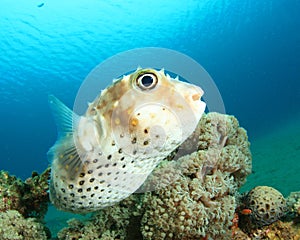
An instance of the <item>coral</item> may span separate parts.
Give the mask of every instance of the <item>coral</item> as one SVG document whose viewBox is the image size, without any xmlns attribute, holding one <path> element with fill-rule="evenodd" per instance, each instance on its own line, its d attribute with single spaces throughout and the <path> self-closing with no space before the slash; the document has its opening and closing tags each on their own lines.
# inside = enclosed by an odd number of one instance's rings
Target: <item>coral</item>
<svg viewBox="0 0 300 240">
<path fill-rule="evenodd" d="M 141 207 L 140 195 L 133 195 L 128 198 L 124 200 L 120 203 L 114 206 L 108 207 L 95 213 L 89 220 L 85 221 L 81 221 L 74 219 L 70 220 L 68 223 L 69 226 L 61 230 L 58 234 L 58 239 L 64 239 L 69 240 L 82 239 L 91 240 L 95 239 L 108 240 L 119 239 L 121 240 L 126 238 L 126 235 L 130 239 L 138 239 L 134 234 L 138 231 L 138 227 L 136 224 L 135 220 L 139 221 L 139 217 L 141 213 L 142 208 Z"/>
<path fill-rule="evenodd" d="M 249 235 L 248 233 L 248 238 L 238 238 L 238 235 L 233 237 L 234 240 L 241 239 L 260 239 L 277 240 L 281 239 L 283 240 L 287 239 L 292 240 L 299 240 L 300 238 L 300 229 L 296 226 L 289 222 L 287 222 L 277 221 L 268 226 L 265 226 L 261 228 L 253 230 Z"/>
<path fill-rule="evenodd" d="M 192 153 L 181 157 L 174 164 L 163 162 L 160 167 L 155 170 L 147 183 L 153 186 L 160 186 L 160 182 L 167 182 L 163 188 L 158 187 L 154 192 L 146 193 L 144 199 L 145 212 L 142 219 L 142 226 L 141 228 L 144 239 L 199 239 L 206 237 L 216 239 L 220 238 L 225 239 L 230 239 L 231 235 L 229 228 L 234 215 L 236 204 L 235 196 L 239 187 L 244 182 L 246 177 L 251 171 L 251 157 L 246 132 L 238 126 L 237 120 L 231 116 L 214 113 L 209 113 L 202 118 L 192 138 L 193 144 L 198 138 L 198 151 Z"/>
<path fill-rule="evenodd" d="M 16 210 L 20 212 L 23 216 L 28 217 L 36 217 L 42 219 L 46 213 L 48 205 L 49 199 L 47 191 L 48 189 L 48 181 L 50 173 L 50 169 L 48 167 L 40 176 L 37 172 L 33 172 L 31 178 L 29 178 L 24 182 L 14 176 L 9 175 L 9 173 L 4 171 L 0 171 L 0 212 L 4 212 L 8 210 Z"/>
<path fill-rule="evenodd" d="M 23 207 L 22 197 L 24 194 L 24 183 L 19 179 L 18 179 L 14 176 L 10 176 L 8 172 L 4 171 L 0 171 L 0 212 L 5 212 L 6 210 L 17 209 L 21 211 L 22 211 Z"/>
<path fill-rule="evenodd" d="M 287 197 L 286 202 L 287 200 L 287 205 L 290 211 L 294 213 L 299 216 L 300 216 L 300 192 L 291 192 L 289 196 Z"/>
<path fill-rule="evenodd" d="M 29 218 L 25 219 L 18 211 L 14 210 L 9 210 L 6 212 L 0 212 L 0 240 L 10 240 L 37 239 L 42 240 L 48 238 L 47 231 L 43 225 L 32 218 Z"/>
<path fill-rule="evenodd" d="M 114 206 L 106 208 L 96 213 L 87 221 L 71 220 L 68 227 L 61 230 L 58 234 L 58 239 L 171 239 L 231 239 L 232 233 L 231 226 L 237 204 L 236 197 L 239 188 L 251 171 L 251 155 L 249 149 L 249 144 L 245 130 L 239 127 L 237 120 L 232 116 L 212 113 L 203 116 L 193 134 L 182 146 L 163 161 L 154 171 L 139 192 L 152 191 L 141 194 L 133 194 L 127 199 Z"/>
<path fill-rule="evenodd" d="M 287 197 L 286 202 L 287 200 L 287 205 L 289 213 L 289 214 L 292 218 L 295 223 L 300 223 L 300 192 L 291 192 L 289 196 Z"/>
<path fill-rule="evenodd" d="M 246 195 L 242 199 L 242 205 L 241 203 L 242 208 L 249 209 L 250 213 L 248 214 L 240 214 L 240 226 L 243 230 L 247 231 L 267 225 L 268 225 L 278 220 L 285 215 L 287 209 L 286 205 L 286 201 L 281 193 L 275 189 L 271 187 L 265 186 L 259 186 L 254 188 Z"/>
</svg>

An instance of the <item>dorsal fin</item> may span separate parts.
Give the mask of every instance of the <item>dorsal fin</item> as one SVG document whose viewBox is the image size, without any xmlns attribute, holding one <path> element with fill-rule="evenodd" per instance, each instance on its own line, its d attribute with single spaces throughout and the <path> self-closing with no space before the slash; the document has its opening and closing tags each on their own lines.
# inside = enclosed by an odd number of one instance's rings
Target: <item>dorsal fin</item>
<svg viewBox="0 0 300 240">
<path fill-rule="evenodd" d="M 55 121 L 57 125 L 58 131 L 58 138 L 56 142 L 50 149 L 48 152 L 48 157 L 51 162 L 55 159 L 57 159 L 59 164 L 67 170 L 76 171 L 76 169 L 79 169 L 82 164 L 78 151 L 75 145 L 74 140 L 73 132 L 77 128 L 80 117 L 77 115 L 54 96 L 50 94 L 49 99 L 49 104 L 54 116 Z"/>
<path fill-rule="evenodd" d="M 50 107 L 53 113 L 56 124 L 58 129 L 59 137 L 62 136 L 66 135 L 68 133 L 73 133 L 74 129 L 76 129 L 77 126 L 79 121 L 79 116 L 76 114 L 53 95 L 49 95 L 48 99 Z"/>
</svg>

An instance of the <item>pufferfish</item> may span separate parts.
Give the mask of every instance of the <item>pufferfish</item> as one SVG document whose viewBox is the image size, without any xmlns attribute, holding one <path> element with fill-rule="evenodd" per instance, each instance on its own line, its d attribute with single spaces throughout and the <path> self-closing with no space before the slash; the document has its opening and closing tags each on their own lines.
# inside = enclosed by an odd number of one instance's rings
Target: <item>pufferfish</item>
<svg viewBox="0 0 300 240">
<path fill-rule="evenodd" d="M 49 103 L 58 126 L 59 138 L 48 153 L 51 163 L 50 200 L 58 209 L 75 213 L 89 213 L 116 204 L 138 190 L 156 166 L 192 134 L 204 111 L 205 103 L 200 99 L 204 93 L 200 87 L 172 78 L 162 70 L 146 69 L 138 68 L 135 72 L 114 81 L 111 86 L 102 91 L 88 107 L 86 112 L 82 117 L 76 114 L 53 96 L 49 96 Z"/>
</svg>

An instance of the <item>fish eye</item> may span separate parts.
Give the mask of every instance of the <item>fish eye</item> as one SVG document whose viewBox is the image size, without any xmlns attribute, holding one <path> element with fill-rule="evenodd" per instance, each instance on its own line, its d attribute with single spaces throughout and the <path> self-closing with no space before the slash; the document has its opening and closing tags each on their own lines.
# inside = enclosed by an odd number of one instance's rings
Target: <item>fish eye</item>
<svg viewBox="0 0 300 240">
<path fill-rule="evenodd" d="M 153 89 L 156 85 L 158 81 L 157 76 L 155 74 L 151 73 L 143 73 L 137 77 L 136 82 L 137 86 L 143 90 L 148 90 Z"/>
</svg>

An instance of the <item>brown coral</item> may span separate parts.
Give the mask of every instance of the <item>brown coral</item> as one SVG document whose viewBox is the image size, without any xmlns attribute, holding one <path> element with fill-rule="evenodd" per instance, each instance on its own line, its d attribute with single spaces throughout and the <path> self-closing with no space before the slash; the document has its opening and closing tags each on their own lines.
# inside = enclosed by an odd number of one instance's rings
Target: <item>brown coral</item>
<svg viewBox="0 0 300 240">
<path fill-rule="evenodd" d="M 247 231 L 251 231 L 253 229 L 268 225 L 278 220 L 283 216 L 284 216 L 287 210 L 286 203 L 285 199 L 280 192 L 275 189 L 271 187 L 265 186 L 259 186 L 252 189 L 242 200 L 242 207 L 251 210 L 251 214 L 241 215 L 240 222 L 240 226 L 243 230 Z"/>
<path fill-rule="evenodd" d="M 16 210 L 20 212 L 23 216 L 28 217 L 36 217 L 42 219 L 44 216 L 46 214 L 49 200 L 47 191 L 48 189 L 48 179 L 50 174 L 50 170 L 49 168 L 41 174 L 34 172 L 31 177 L 24 182 L 14 176 L 9 175 L 9 173 L 4 171 L 0 171 L 0 212 L 4 212 L 8 210 Z"/>
<path fill-rule="evenodd" d="M 92 240 L 96 239 L 107 240 L 112 240 L 116 239 L 120 240 L 125 239 L 139 239 L 139 229 L 135 222 L 137 218 L 139 223 L 139 221 L 142 209 L 140 205 L 141 201 L 139 195 L 133 195 L 118 204 L 104 209 L 97 212 L 88 220 L 84 221 L 80 221 L 75 219 L 71 219 L 68 223 L 68 227 L 61 230 L 58 234 L 58 239 L 71 240 L 81 239 Z"/>
<path fill-rule="evenodd" d="M 7 240 L 38 239 L 40 240 L 47 239 L 51 236 L 47 235 L 47 230 L 42 224 L 38 222 L 33 218 L 29 218 L 25 219 L 18 211 L 13 210 L 9 210 L 6 212 L 0 212 L 0 240 Z"/>
</svg>

